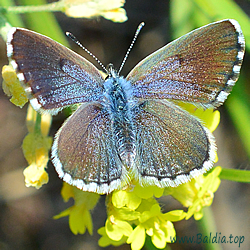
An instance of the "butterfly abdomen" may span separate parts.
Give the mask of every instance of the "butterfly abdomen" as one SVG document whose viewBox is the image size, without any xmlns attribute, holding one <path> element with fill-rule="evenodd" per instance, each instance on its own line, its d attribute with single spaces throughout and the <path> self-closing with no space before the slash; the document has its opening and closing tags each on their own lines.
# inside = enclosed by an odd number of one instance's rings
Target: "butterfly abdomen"
<svg viewBox="0 0 250 250">
<path fill-rule="evenodd" d="M 112 135 L 115 143 L 117 152 L 123 164 L 129 167 L 133 164 L 135 156 L 135 138 L 132 120 L 131 107 L 130 100 L 132 96 L 132 88 L 129 82 L 122 77 L 110 77 L 105 81 L 104 86 L 106 91 L 104 95 L 104 106 L 106 110 L 110 115 Z"/>
</svg>

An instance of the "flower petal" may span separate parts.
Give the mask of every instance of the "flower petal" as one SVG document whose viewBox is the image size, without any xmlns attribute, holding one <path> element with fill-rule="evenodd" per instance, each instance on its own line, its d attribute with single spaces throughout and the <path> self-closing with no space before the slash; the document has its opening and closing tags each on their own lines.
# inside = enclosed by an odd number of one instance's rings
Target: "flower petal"
<svg viewBox="0 0 250 250">
<path fill-rule="evenodd" d="M 123 236 L 129 236 L 133 230 L 132 226 L 128 223 L 128 222 L 116 219 L 112 215 L 106 220 L 105 229 L 106 227 L 106 232 L 109 238 L 113 240 L 117 241 L 121 240 Z"/>
<path fill-rule="evenodd" d="M 129 192 L 121 190 L 117 191 L 114 191 L 112 194 L 112 202 L 115 207 L 119 208 L 123 207 L 127 207 L 132 210 L 134 210 L 139 206 L 141 202 L 141 198 L 140 198 L 133 192 Z"/>
<path fill-rule="evenodd" d="M 142 248 L 145 242 L 146 232 L 145 234 L 145 229 L 140 223 L 133 231 L 130 235 L 128 239 L 127 238 L 127 243 L 130 244 L 131 242 L 131 249 L 134 250 L 138 250 Z"/>
<path fill-rule="evenodd" d="M 5 65 L 2 69 L 2 74 L 3 80 L 2 87 L 4 91 L 8 96 L 12 96 L 10 100 L 13 104 L 22 108 L 28 100 L 28 99 L 25 92 L 18 79 L 15 70 L 9 65 Z"/>
</svg>

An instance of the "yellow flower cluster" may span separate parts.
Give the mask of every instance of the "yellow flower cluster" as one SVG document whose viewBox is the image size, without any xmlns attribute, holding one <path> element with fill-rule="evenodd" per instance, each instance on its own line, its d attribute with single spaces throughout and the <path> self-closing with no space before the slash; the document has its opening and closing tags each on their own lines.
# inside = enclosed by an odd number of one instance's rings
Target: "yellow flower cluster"
<svg viewBox="0 0 250 250">
<path fill-rule="evenodd" d="M 24 155 L 29 165 L 23 172 L 25 177 L 25 183 L 27 187 L 32 186 L 36 188 L 40 188 L 44 184 L 48 183 L 48 175 L 45 169 L 47 165 L 49 158 L 49 151 L 51 147 L 52 143 L 52 138 L 47 136 L 48 134 L 51 122 L 51 115 L 41 115 L 36 112 L 31 106 L 29 106 L 26 120 L 29 133 L 28 134 L 23 141 L 22 147 Z M 3 85 L 3 89 L 6 94 L 11 97 L 10 101 L 17 106 L 23 107 L 28 100 L 25 92 L 18 79 L 15 71 L 11 65 L 5 65 L 2 69 Z"/>
<path fill-rule="evenodd" d="M 215 167 L 209 174 L 205 175 L 201 175 L 192 180 L 177 187 L 173 188 L 165 188 L 164 195 L 170 195 L 180 202 L 184 207 L 188 207 L 188 211 L 185 218 L 186 220 L 193 216 L 194 216 L 195 220 L 200 220 L 203 216 L 203 210 L 202 212 L 203 207 L 211 205 L 214 197 L 214 194 L 217 190 L 220 184 L 219 175 L 221 171 L 221 167 Z"/>
<path fill-rule="evenodd" d="M 77 18 L 82 17 L 87 18 L 91 18 L 99 16 L 101 16 L 105 18 L 114 22 L 125 22 L 127 19 L 126 13 L 125 9 L 122 8 L 125 2 L 125 0 L 99 0 L 95 1 L 89 0 L 61 0 L 60 3 L 62 4 L 65 14 L 72 17 Z"/>
<path fill-rule="evenodd" d="M 171 242 L 171 238 L 175 237 L 175 230 L 172 222 L 182 220 L 185 216 L 185 212 L 181 210 L 177 210 L 162 214 L 160 206 L 154 196 L 159 197 L 163 194 L 164 189 L 156 187 L 148 187 L 142 188 L 140 185 L 136 184 L 132 190 L 123 190 L 115 191 L 107 197 L 108 201 L 107 206 L 108 217 L 106 221 L 105 226 L 99 229 L 98 233 L 102 235 L 99 241 L 99 245 L 103 247 L 107 246 L 111 244 L 117 246 L 126 243 L 131 244 L 131 250 L 138 250 L 142 248 L 145 242 L 146 235 L 150 236 L 153 244 L 158 248 L 164 248 L 167 242 Z"/>
<path fill-rule="evenodd" d="M 25 183 L 27 187 L 32 186 L 36 188 L 40 188 L 44 184 L 48 183 L 48 175 L 45 169 L 47 167 L 47 163 L 49 159 L 49 151 L 51 147 L 52 143 L 52 138 L 47 136 L 49 129 L 51 121 L 51 116 L 46 114 L 47 115 L 39 115 L 30 105 L 27 114 L 27 127 L 29 132 L 26 136 L 23 141 L 22 147 L 24 155 L 27 161 L 30 165 L 23 171 L 25 178 Z"/>
</svg>

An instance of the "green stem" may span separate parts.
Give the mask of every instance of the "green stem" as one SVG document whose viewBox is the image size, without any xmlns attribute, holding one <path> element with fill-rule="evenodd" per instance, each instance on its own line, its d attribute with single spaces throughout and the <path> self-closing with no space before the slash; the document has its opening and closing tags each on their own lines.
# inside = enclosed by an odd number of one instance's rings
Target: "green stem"
<svg viewBox="0 0 250 250">
<path fill-rule="evenodd" d="M 36 115 L 35 129 L 34 127 L 35 134 L 36 133 L 41 134 L 41 116 L 38 112 Z"/>
<path fill-rule="evenodd" d="M 212 237 L 216 235 L 217 230 L 216 225 L 211 207 L 204 207 L 203 210 L 203 216 L 201 220 L 196 221 L 198 226 L 199 231 L 201 238 L 201 240 L 210 239 L 210 233 Z M 204 243 L 203 245 L 205 250 L 222 250 L 221 245 L 217 243 L 212 244 L 214 243 L 207 241 L 209 242 Z"/>
<path fill-rule="evenodd" d="M 230 169 L 222 168 L 222 170 L 219 177 L 222 179 L 233 181 L 240 182 L 250 183 L 250 171 L 246 170 Z"/>
<path fill-rule="evenodd" d="M 22 14 L 25 13 L 44 12 L 48 12 L 63 11 L 63 7 L 64 8 L 61 2 L 53 2 L 55 3 L 51 3 L 42 5 L 38 5 L 20 6 L 16 6 L 2 7 L 2 11 L 4 11 L 8 13 Z"/>
</svg>

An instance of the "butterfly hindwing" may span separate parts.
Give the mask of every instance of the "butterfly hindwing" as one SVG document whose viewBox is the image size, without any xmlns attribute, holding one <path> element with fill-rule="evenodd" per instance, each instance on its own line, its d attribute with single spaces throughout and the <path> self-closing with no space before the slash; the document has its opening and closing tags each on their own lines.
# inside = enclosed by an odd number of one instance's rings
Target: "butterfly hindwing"
<svg viewBox="0 0 250 250">
<path fill-rule="evenodd" d="M 92 191 L 100 193 L 107 193 L 120 186 L 123 181 L 122 170 L 122 165 L 116 149 L 112 134 L 110 130 L 110 116 L 103 108 L 101 104 L 97 103 L 82 104 L 75 113 L 70 117 L 66 121 L 57 134 L 52 149 L 52 159 L 59 176 L 69 183 L 85 191 Z"/>
<path fill-rule="evenodd" d="M 137 155 L 135 160 L 139 175 L 140 182 L 143 184 L 154 184 L 162 187 L 167 186 L 176 186 L 186 181 L 199 173 L 203 173 L 212 167 L 215 157 L 215 153 L 216 149 L 214 139 L 209 130 L 202 126 L 198 120 L 185 111 L 181 109 L 172 103 L 165 101 L 148 100 L 139 105 L 134 117 L 134 123 L 136 134 Z"/>
</svg>

